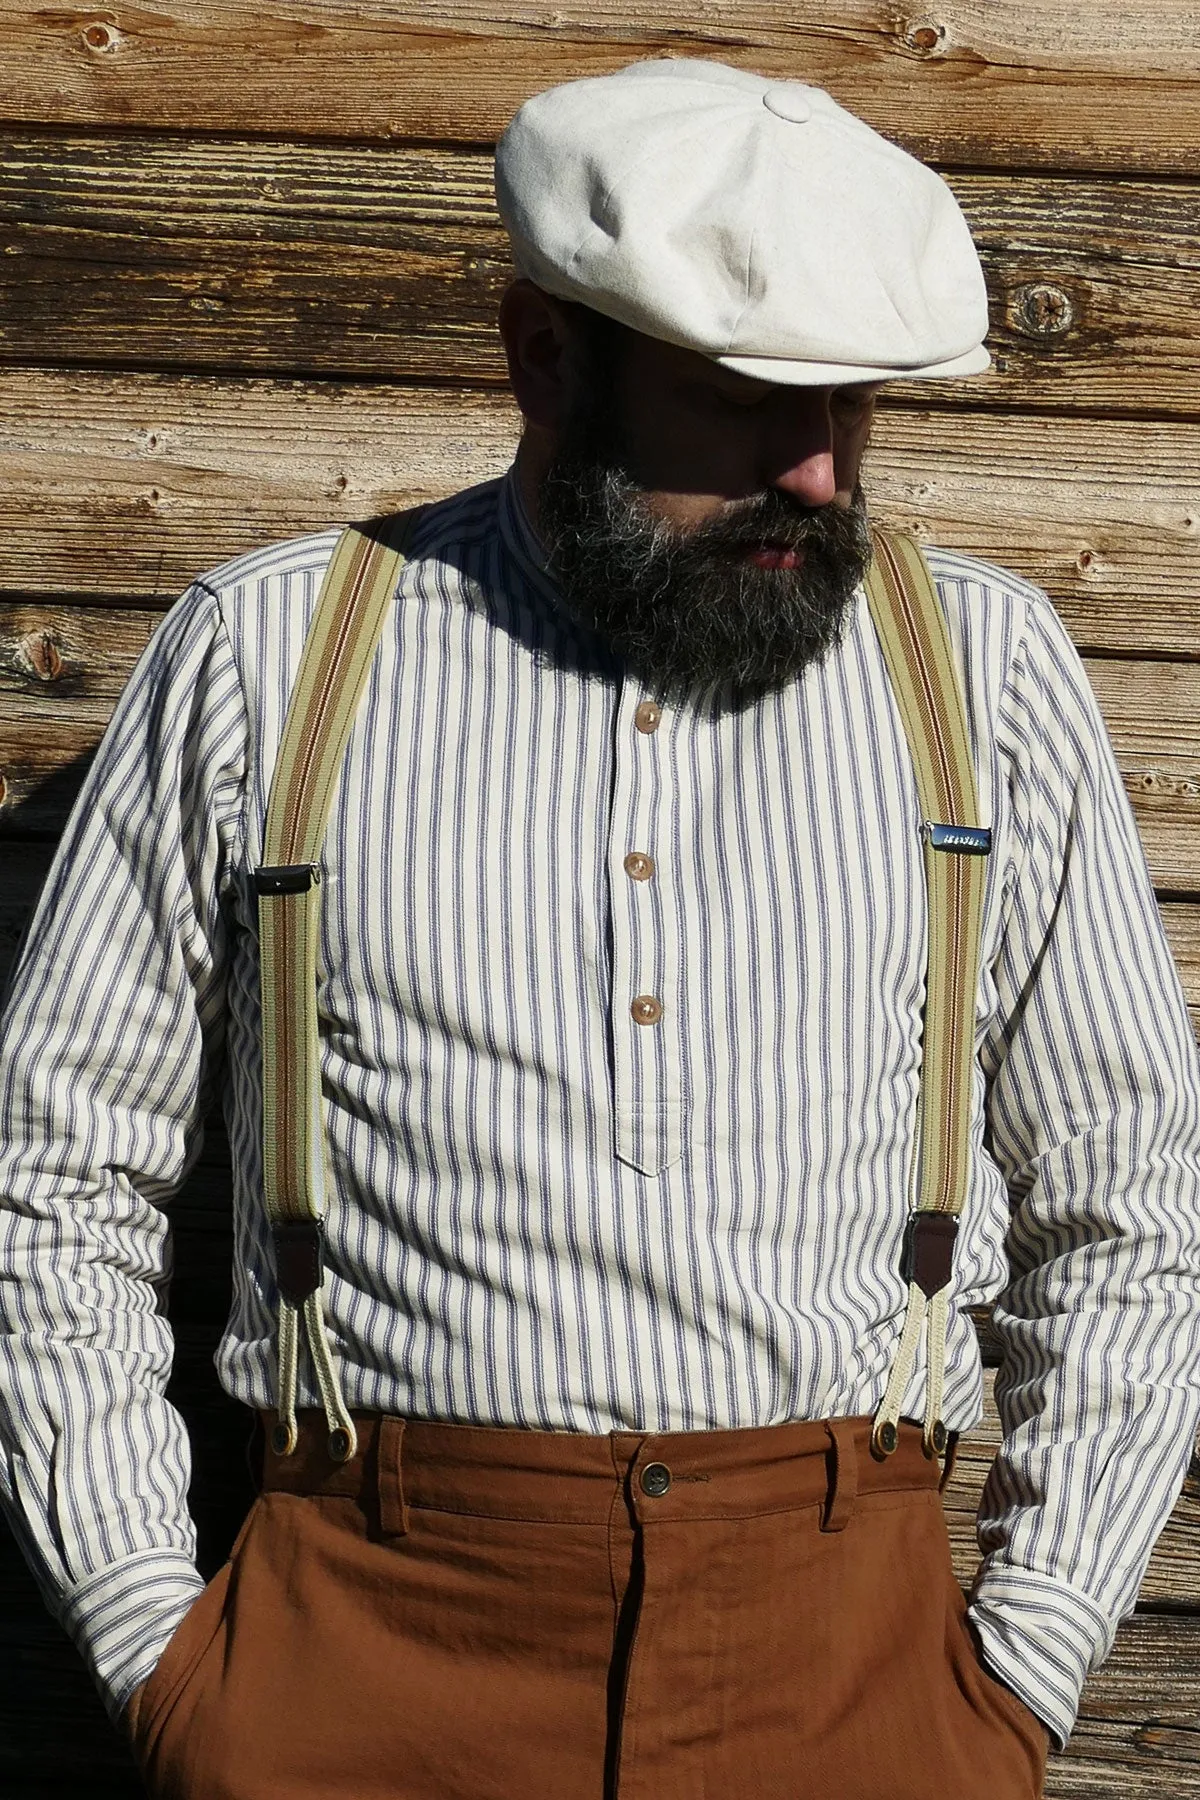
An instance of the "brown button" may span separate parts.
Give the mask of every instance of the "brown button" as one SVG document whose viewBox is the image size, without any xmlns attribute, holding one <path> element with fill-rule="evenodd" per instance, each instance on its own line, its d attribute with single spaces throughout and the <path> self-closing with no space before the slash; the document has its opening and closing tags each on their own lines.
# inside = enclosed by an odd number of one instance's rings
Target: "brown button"
<svg viewBox="0 0 1200 1800">
<path fill-rule="evenodd" d="M 663 1009 L 661 1001 L 652 995 L 640 995 L 631 1003 L 631 1014 L 635 1021 L 642 1025 L 651 1025 L 657 1023 L 662 1017 Z"/>
<path fill-rule="evenodd" d="M 634 718 L 636 728 L 643 733 L 651 733 L 657 729 L 661 720 L 661 709 L 653 701 L 644 701 L 637 706 Z"/>
<path fill-rule="evenodd" d="M 624 857 L 624 869 L 631 878 L 638 881 L 647 881 L 655 874 L 655 865 L 653 860 L 648 854 L 633 852 Z"/>
</svg>

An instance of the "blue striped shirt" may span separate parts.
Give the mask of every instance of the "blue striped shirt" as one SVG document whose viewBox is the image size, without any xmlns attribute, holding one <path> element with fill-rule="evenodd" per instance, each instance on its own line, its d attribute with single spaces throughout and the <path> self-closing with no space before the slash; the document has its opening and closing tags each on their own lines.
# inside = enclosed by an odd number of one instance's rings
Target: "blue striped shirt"
<svg viewBox="0 0 1200 1800">
<path fill-rule="evenodd" d="M 332 1188 L 326 1299 L 349 1404 L 447 1420 L 576 1431 L 712 1429 L 874 1411 L 904 1316 L 899 1245 L 912 1196 L 926 931 L 917 792 L 902 726 L 863 596 L 835 653 L 792 685 L 739 714 L 705 696 L 662 708 L 562 611 L 510 475 L 444 501 L 424 517 L 357 719 L 325 842 L 320 1010 Z M 252 869 L 261 858 L 266 795 L 303 640 L 336 531 L 244 555 L 193 584 L 156 633 L 121 701 L 58 852 L 14 982 L 0 1063 L 0 1487 L 35 1571 L 116 1712 L 198 1592 L 183 1422 L 162 1398 L 172 1340 L 161 1306 L 172 1194 L 197 1154 L 208 1096 L 221 1089 L 234 1153 L 235 1286 L 218 1368 L 228 1392 L 256 1407 L 274 1403 L 274 1281 L 259 1186 L 259 1013 Z M 980 1418 L 982 1369 L 967 1306 L 992 1301 L 1006 1356 L 996 1389 L 1006 1437 L 980 1512 L 984 1563 L 971 1606 L 988 1661 L 1065 1740 L 1086 1672 L 1104 1657 L 1180 1485 L 1200 1411 L 1200 1072 L 1185 1007 L 1111 748 L 1076 652 L 1044 594 L 970 557 L 930 552 L 963 677 L 984 821 L 992 826 L 978 993 L 972 1175 L 956 1257 L 944 1418 L 963 1431 Z M 917 1367 L 904 1412 L 921 1416 L 925 1370 Z"/>
</svg>

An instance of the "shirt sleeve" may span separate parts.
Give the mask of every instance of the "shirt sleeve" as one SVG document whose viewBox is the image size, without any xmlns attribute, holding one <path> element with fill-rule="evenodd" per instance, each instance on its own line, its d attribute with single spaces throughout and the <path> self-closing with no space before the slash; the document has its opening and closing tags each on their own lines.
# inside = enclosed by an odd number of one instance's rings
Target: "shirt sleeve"
<svg viewBox="0 0 1200 1800">
<path fill-rule="evenodd" d="M 194 1533 L 186 1502 L 191 1460 L 185 1426 L 164 1396 L 173 1342 L 163 1311 L 170 1266 L 166 1203 L 200 1151 L 203 1115 L 221 1061 L 228 926 L 224 901 L 242 818 L 247 734 L 240 684 L 215 597 L 199 583 L 171 610 L 138 664 L 80 793 L 29 930 L 0 1027 L 0 1499 L 48 1603 L 80 1648 L 115 1718 L 203 1584 L 194 1562 Z"/>
<path fill-rule="evenodd" d="M 1004 1356 L 995 1387 L 1004 1441 L 983 1493 L 978 1528 L 984 1558 L 970 1607 L 985 1659 L 1066 1744 L 1085 1677 L 1108 1655 L 1119 1620 L 1132 1610 L 1149 1555 L 1182 1484 L 1200 1413 L 1200 1068 L 1181 986 L 1165 938 L 1137 831 L 1105 728 L 1078 655 L 1047 598 L 1035 594 L 1002 701 L 998 743 L 1007 768 L 1017 853 L 993 975 L 1001 1004 L 981 1051 L 987 1086 L 987 1146 L 1004 1174 L 1010 1197 L 1009 1278 L 993 1313 Z"/>
</svg>

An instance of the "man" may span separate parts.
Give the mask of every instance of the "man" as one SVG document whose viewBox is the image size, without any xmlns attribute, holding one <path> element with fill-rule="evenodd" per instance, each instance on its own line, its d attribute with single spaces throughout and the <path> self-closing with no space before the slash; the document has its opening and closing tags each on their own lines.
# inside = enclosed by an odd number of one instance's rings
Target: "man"
<svg viewBox="0 0 1200 1800">
<path fill-rule="evenodd" d="M 525 431 L 511 475 L 431 508 L 418 520 L 347 753 L 322 855 L 321 1058 L 329 1168 L 324 1318 L 359 1447 L 342 1461 L 325 1434 L 316 1375 L 302 1365 L 300 1445 L 266 1452 L 266 1486 L 224 1571 L 202 1592 L 186 1513 L 187 1439 L 166 1402 L 165 1204 L 195 1154 L 205 1099 L 222 1070 L 235 1166 L 235 1297 L 217 1365 L 231 1394 L 274 1409 L 276 1272 L 262 1204 L 255 869 L 284 717 L 334 532 L 255 552 L 198 581 L 160 629 L 126 693 L 66 835 L 18 970 L 4 1038 L 3 1430 L 5 1500 L 35 1568 L 160 1794 L 502 1800 L 532 1792 L 916 1799 L 934 1792 L 1029 1800 L 1135 1590 L 1181 1480 L 1200 1411 L 1200 1078 L 1185 1009 L 1110 746 L 1075 652 L 1043 594 L 966 556 L 930 553 L 964 691 L 982 810 L 991 832 L 977 1000 L 971 1184 L 955 1254 L 944 1420 L 956 1432 L 978 1421 L 981 1371 L 967 1305 L 994 1301 L 1005 1439 L 980 1515 L 984 1563 L 964 1618 L 922 1430 L 926 1368 L 912 1377 L 896 1454 L 873 1456 L 869 1434 L 900 1340 L 926 973 L 920 818 L 910 754 L 860 585 L 870 554 L 859 475 L 879 383 L 986 368 L 984 287 L 963 220 L 943 183 L 813 89 L 683 60 L 555 88 L 522 108 L 498 150 L 498 193 L 519 269 L 499 319 Z"/>
</svg>

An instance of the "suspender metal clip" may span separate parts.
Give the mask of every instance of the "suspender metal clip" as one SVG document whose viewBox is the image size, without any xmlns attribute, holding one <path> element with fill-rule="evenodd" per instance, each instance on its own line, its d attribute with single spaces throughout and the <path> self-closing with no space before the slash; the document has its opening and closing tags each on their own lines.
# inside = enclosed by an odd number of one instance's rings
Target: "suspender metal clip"
<svg viewBox="0 0 1200 1800">
<path fill-rule="evenodd" d="M 921 829 L 922 837 L 935 849 L 959 854 L 978 855 L 989 855 L 992 847 L 992 833 L 990 828 L 924 820 Z"/>
<path fill-rule="evenodd" d="M 274 896 L 308 891 L 320 882 L 320 868 L 314 862 L 292 865 L 260 866 L 254 870 L 254 882 L 256 894 L 260 896 Z"/>
</svg>

